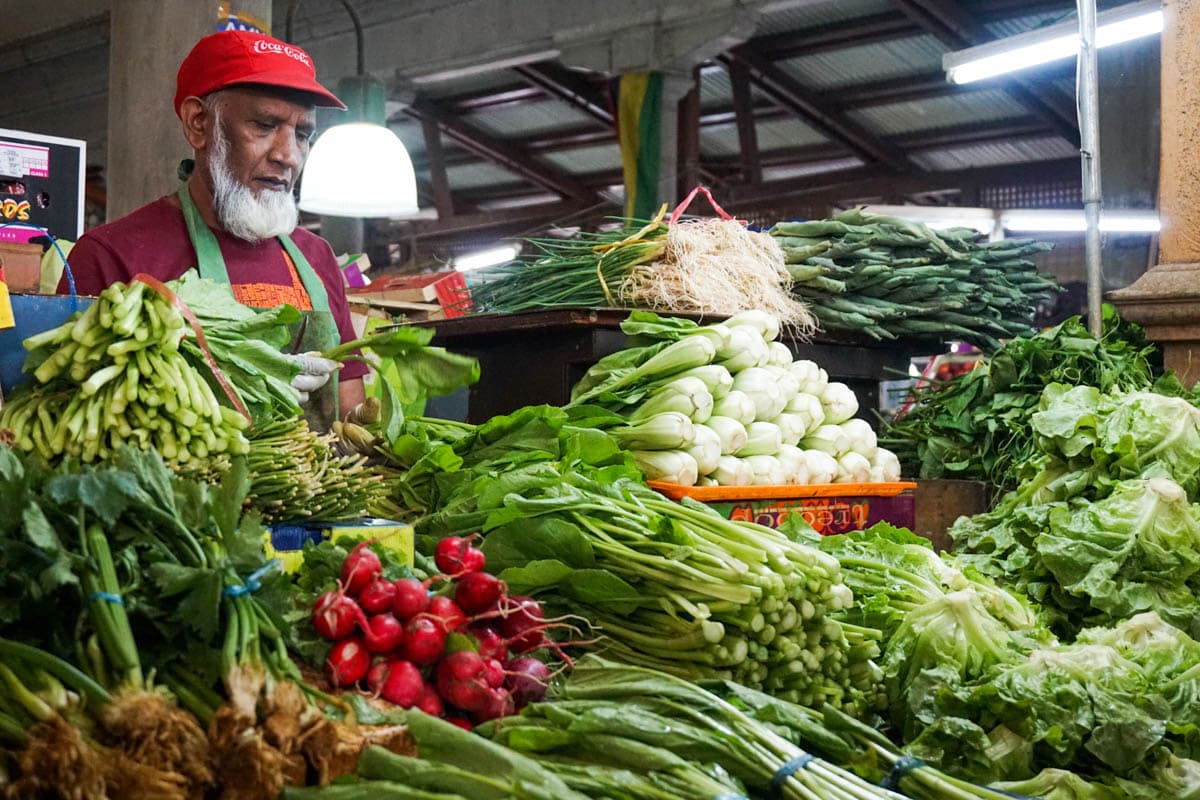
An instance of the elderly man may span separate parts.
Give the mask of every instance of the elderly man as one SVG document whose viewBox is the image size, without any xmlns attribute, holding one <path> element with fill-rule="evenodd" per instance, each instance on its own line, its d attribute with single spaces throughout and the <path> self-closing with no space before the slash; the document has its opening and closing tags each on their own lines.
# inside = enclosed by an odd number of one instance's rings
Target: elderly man
<svg viewBox="0 0 1200 800">
<path fill-rule="evenodd" d="M 305 312 L 306 320 L 297 330 L 299 352 L 321 351 L 354 337 L 342 279 L 330 246 L 323 239 L 299 227 L 293 190 L 314 134 L 314 106 L 346 107 L 316 80 L 312 61 L 304 50 L 264 35 L 229 31 L 206 36 L 197 43 L 180 66 L 174 105 L 187 141 L 195 152 L 194 171 L 178 190 L 82 236 L 68 257 L 79 293 L 96 294 L 112 282 L 127 281 L 140 272 L 168 281 L 195 267 L 201 276 L 231 285 L 235 297 L 245 305 L 264 308 L 287 302 Z M 300 356 L 302 372 L 295 382 L 311 418 L 327 422 L 362 402 L 364 365 L 354 361 L 342 368 L 336 393 L 327 381 L 338 365 L 324 359 Z M 66 292 L 65 276 L 58 291 Z"/>
</svg>

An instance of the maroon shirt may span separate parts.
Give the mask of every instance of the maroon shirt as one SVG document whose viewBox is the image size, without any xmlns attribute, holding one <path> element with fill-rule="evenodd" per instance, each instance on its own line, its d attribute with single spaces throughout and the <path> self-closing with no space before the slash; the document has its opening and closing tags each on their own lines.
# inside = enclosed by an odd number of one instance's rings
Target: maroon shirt
<svg viewBox="0 0 1200 800">
<path fill-rule="evenodd" d="M 174 280 L 196 265 L 196 255 L 189 238 L 182 212 L 171 195 L 154 201 L 115 221 L 90 230 L 81 237 L 69 254 L 68 259 L 78 294 L 96 295 L 113 282 L 129 282 L 137 273 L 146 273 L 163 281 Z M 280 244 L 275 238 L 252 244 L 222 230 L 212 229 L 224 258 L 230 281 L 233 285 L 262 284 L 289 287 L 293 285 L 293 275 Z M 342 277 L 332 250 L 325 240 L 302 228 L 297 228 L 290 236 L 325 286 L 331 311 L 343 342 L 352 341 L 356 336 L 352 326 Z M 357 361 L 348 361 L 340 371 L 340 381 L 359 378 L 368 373 L 368 367 Z M 57 290 L 60 295 L 69 292 L 65 272 Z"/>
</svg>

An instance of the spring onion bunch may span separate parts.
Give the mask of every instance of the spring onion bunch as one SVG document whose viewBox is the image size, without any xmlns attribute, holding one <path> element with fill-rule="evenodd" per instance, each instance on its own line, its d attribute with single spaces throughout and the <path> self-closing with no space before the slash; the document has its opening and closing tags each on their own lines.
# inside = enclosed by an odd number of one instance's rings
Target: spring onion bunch
<svg viewBox="0 0 1200 800">
<path fill-rule="evenodd" d="M 634 312 L 621 327 L 642 344 L 601 359 L 574 388 L 570 407 L 599 406 L 626 421 L 607 431 L 632 454 L 647 478 L 685 485 L 757 485 L 886 482 L 899 480 L 899 460 L 880 446 L 868 422 L 854 418 L 859 409 L 856 396 L 845 384 L 829 381 L 827 373 L 810 360 L 793 360 L 789 349 L 777 339 L 781 331 L 779 320 L 760 312 L 744 312 L 716 325 L 702 327 L 688 321 L 663 319 L 647 312 Z"/>
</svg>

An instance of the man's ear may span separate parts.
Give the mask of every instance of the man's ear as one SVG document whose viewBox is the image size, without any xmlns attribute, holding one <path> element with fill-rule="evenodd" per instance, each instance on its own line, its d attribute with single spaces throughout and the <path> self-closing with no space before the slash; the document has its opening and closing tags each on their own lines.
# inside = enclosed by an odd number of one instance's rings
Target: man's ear
<svg viewBox="0 0 1200 800">
<path fill-rule="evenodd" d="M 198 97 L 190 96 L 183 100 L 180 109 L 180 116 L 183 125 L 184 135 L 192 149 L 198 151 L 206 149 L 211 137 L 211 117 L 205 105 Z"/>
</svg>

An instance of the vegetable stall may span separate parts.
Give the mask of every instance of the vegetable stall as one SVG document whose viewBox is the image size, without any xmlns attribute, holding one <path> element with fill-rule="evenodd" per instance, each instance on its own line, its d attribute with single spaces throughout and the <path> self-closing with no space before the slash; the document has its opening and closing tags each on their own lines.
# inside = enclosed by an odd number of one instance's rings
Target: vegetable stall
<svg viewBox="0 0 1200 800">
<path fill-rule="evenodd" d="M 700 316 L 628 311 L 534 313 L 609 315 L 602 349 L 579 360 L 558 403 L 522 403 L 470 423 L 422 416 L 425 399 L 493 378 L 474 359 L 433 346 L 435 331 L 405 325 L 381 331 L 326 355 L 392 360 L 398 370 L 355 415 L 324 434 L 303 422 L 284 357 L 292 308 L 253 312 L 199 278 L 117 285 L 75 318 L 26 340 L 28 379 L 0 407 L 0 629 L 0 793 L 7 797 L 137 798 L 795 798 L 799 800 L 1070 798 L 1109 800 L 1200 796 L 1200 752 L 1195 752 L 1200 637 L 1200 414 L 1193 394 L 1156 366 L 1152 348 L 1112 314 L 1098 339 L 1073 320 L 1035 335 L 1027 314 L 1046 285 L 1023 261 L 1035 245 L 996 247 L 894 220 L 847 217 L 765 233 L 652 224 L 556 247 L 539 263 L 542 297 L 568 291 L 586 272 L 655 298 L 651 263 L 677 278 L 707 240 L 757 262 L 755 287 L 775 305 Z M 851 312 L 818 292 L 852 296 L 880 338 L 943 328 L 986 349 L 981 367 L 915 394 L 909 415 L 882 426 L 869 414 L 874 402 L 837 377 L 849 351 L 798 350 L 787 335 Z M 940 472 L 988 479 L 1001 491 L 993 509 L 954 525 L 955 551 L 941 554 L 893 518 L 834 529 L 803 504 L 766 520 L 727 512 L 703 492 L 872 490 Z M 302 545 L 286 547 L 280 533 L 300 521 L 311 526 Z M 482 296 L 496 303 L 525 285 L 513 280 Z"/>
</svg>

